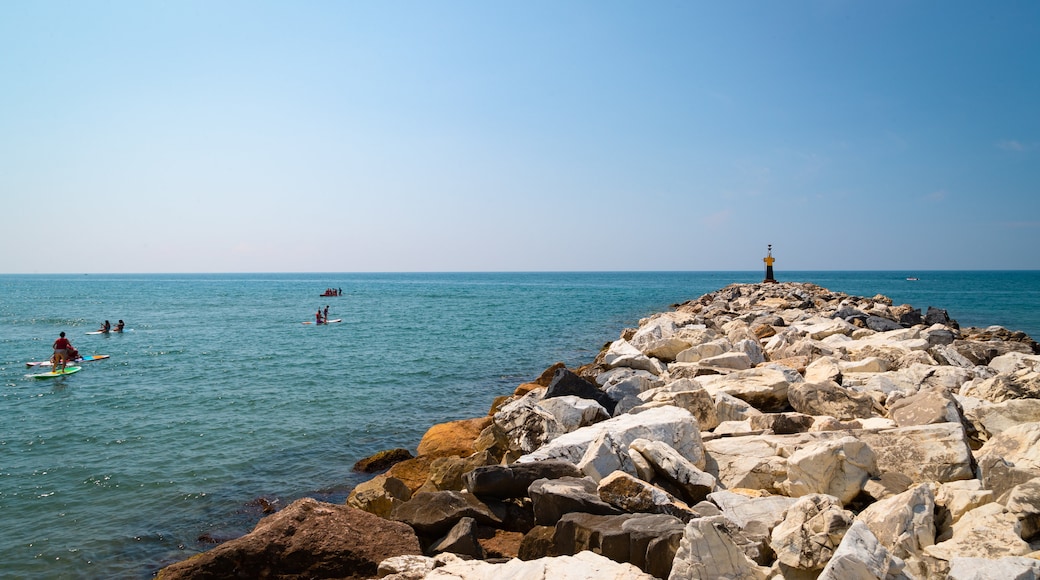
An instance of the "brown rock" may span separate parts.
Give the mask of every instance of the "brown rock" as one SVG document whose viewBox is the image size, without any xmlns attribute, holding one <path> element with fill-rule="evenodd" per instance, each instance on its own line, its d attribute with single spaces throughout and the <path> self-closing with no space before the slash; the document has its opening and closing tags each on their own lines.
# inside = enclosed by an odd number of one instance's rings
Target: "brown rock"
<svg viewBox="0 0 1040 580">
<path fill-rule="evenodd" d="M 429 469 L 429 476 L 418 492 L 427 492 L 449 490 L 462 491 L 465 487 L 463 476 L 474 469 L 495 462 L 492 454 L 487 451 L 482 451 L 465 458 L 459 457 L 445 457 L 434 459 L 431 463 Z"/>
<path fill-rule="evenodd" d="M 437 457 L 425 456 L 420 456 L 396 464 L 387 471 L 385 475 L 389 477 L 394 477 L 401 480 L 406 484 L 413 494 L 424 485 L 429 476 L 431 464 Z"/>
<path fill-rule="evenodd" d="M 408 450 L 401 448 L 381 451 L 371 456 L 362 459 L 354 464 L 353 469 L 355 471 L 366 473 L 372 473 L 385 470 L 402 461 L 413 458 L 413 455 Z"/>
<path fill-rule="evenodd" d="M 371 514 L 343 505 L 326 504 L 308 497 L 294 502 L 281 511 L 261 519 L 251 533 L 160 570 L 157 577 L 163 580 L 248 577 L 257 578 L 330 578 L 358 580 L 376 576 L 379 563 L 387 558 L 407 554 L 421 554 L 419 542 L 411 528 L 401 523 L 388 521 Z"/>
<path fill-rule="evenodd" d="M 534 526 L 523 538 L 520 544 L 517 556 L 520 559 L 526 561 L 547 557 L 556 556 L 554 540 L 555 526 Z"/>
<path fill-rule="evenodd" d="M 485 553 L 485 558 L 515 558 L 519 556 L 521 545 L 525 537 L 524 533 L 496 529 L 482 526 L 478 528 L 478 540 Z"/>
<path fill-rule="evenodd" d="M 384 518 L 389 519 L 394 507 L 407 501 L 411 498 L 412 494 L 404 482 L 396 478 L 382 474 L 372 479 L 358 485 L 350 493 L 345 504 L 350 506 Z"/>
<path fill-rule="evenodd" d="M 493 419 L 489 416 L 467 419 L 438 424 L 427 430 L 419 444 L 417 451 L 420 456 L 442 457 L 455 456 L 467 457 L 475 453 L 474 442 L 479 436 L 482 430 L 490 424 Z"/>
</svg>

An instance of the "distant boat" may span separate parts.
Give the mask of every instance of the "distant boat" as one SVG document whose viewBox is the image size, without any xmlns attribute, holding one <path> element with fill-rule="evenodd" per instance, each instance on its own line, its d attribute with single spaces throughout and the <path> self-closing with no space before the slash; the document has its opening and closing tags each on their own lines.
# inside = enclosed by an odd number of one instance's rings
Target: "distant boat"
<svg viewBox="0 0 1040 580">
<path fill-rule="evenodd" d="M 909 281 L 917 281 L 920 279 L 916 277 L 907 277 L 906 280 Z"/>
</svg>

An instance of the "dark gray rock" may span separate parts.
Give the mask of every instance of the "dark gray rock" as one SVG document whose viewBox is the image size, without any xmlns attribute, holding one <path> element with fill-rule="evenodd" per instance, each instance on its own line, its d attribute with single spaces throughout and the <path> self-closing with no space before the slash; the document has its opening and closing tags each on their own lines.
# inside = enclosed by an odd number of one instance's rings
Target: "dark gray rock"
<svg viewBox="0 0 1040 580">
<path fill-rule="evenodd" d="M 576 466 L 568 462 L 559 460 L 547 460 L 547 461 L 524 463 L 515 463 L 503 466 L 493 465 L 479 467 L 463 475 L 463 480 L 470 493 L 483 497 L 512 498 L 527 496 L 530 485 L 535 481 L 541 479 L 558 479 L 562 477 L 571 477 L 580 478 L 584 475 Z"/>
<path fill-rule="evenodd" d="M 877 316 L 868 316 L 865 320 L 866 327 L 877 332 L 884 332 L 904 328 L 898 322 L 885 318 Z"/>
<path fill-rule="evenodd" d="M 659 578 L 668 578 L 671 571 L 671 564 L 682 537 L 686 525 L 680 520 L 672 516 L 659 514 L 628 514 L 609 516 L 573 513 L 565 515 L 557 524 L 553 538 L 556 553 L 563 555 L 572 555 L 584 550 L 593 551 L 618 562 L 628 562 Z"/>
<path fill-rule="evenodd" d="M 948 314 L 947 310 L 929 306 L 925 314 L 924 321 L 926 325 L 940 324 L 950 326 L 951 320 Z"/>
<path fill-rule="evenodd" d="M 446 552 L 472 557 L 478 559 L 484 559 L 485 555 L 484 551 L 478 540 L 476 520 L 470 517 L 463 517 L 445 536 L 433 543 L 426 553 L 430 555 Z"/>
<path fill-rule="evenodd" d="M 410 500 L 395 507 L 391 515 L 392 519 L 410 525 L 419 535 L 429 538 L 437 538 L 444 535 L 464 517 L 472 517 L 479 523 L 501 528 L 503 522 L 493 512 L 489 507 L 472 494 L 455 491 L 419 492 Z"/>
<path fill-rule="evenodd" d="M 594 384 L 587 381 L 566 368 L 560 368 L 555 373 L 545 395 L 545 399 L 568 395 L 573 395 L 583 398 L 594 400 L 604 407 L 609 414 L 613 415 L 617 401 L 601 390 Z"/>
<path fill-rule="evenodd" d="M 576 512 L 602 515 L 622 513 L 618 509 L 601 500 L 598 494 L 597 484 L 590 478 L 566 477 L 552 480 L 540 480 L 533 482 L 529 490 L 533 505 L 536 525 L 553 525 L 566 514 Z"/>
</svg>

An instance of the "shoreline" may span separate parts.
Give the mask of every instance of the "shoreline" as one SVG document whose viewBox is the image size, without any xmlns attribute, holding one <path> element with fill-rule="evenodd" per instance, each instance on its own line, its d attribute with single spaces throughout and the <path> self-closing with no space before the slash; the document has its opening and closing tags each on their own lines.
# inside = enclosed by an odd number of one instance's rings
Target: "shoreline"
<svg viewBox="0 0 1040 580">
<path fill-rule="evenodd" d="M 636 514 L 673 518 L 659 536 L 676 545 L 672 560 L 647 552 L 635 559 L 641 574 L 690 564 L 677 555 L 691 525 L 717 518 L 733 523 L 731 490 L 756 489 L 767 496 L 740 495 L 748 501 L 786 498 L 785 513 L 802 497 L 838 497 L 825 508 L 836 518 L 850 520 L 843 536 L 863 533 L 853 520 L 876 504 L 931 485 L 933 510 L 941 486 L 974 479 L 973 454 L 1002 433 L 987 433 L 985 441 L 964 431 L 954 479 L 916 482 L 891 481 L 897 471 L 884 461 L 884 432 L 910 427 L 876 413 L 902 409 L 898 402 L 933 390 L 946 392 L 964 422 L 965 408 L 954 391 L 1009 373 L 977 370 L 1002 356 L 1029 361 L 1038 354 L 1036 343 L 1020 332 L 960 328 L 944 311 L 895 307 L 883 297 L 853 297 L 808 284 L 734 284 L 649 317 L 601 350 L 596 360 L 572 371 L 555 364 L 537 379 L 496 400 L 486 416 L 433 425 L 417 446 L 417 453 L 353 489 L 346 503 L 389 523 L 405 524 L 417 538 L 402 554 L 446 552 L 490 559 L 515 557 L 533 561 L 571 556 L 559 545 L 577 514 L 616 518 Z M 860 473 L 839 483 L 814 481 L 813 456 L 802 465 L 799 453 L 820 446 L 857 458 Z M 760 465 L 737 477 L 717 458 L 730 455 L 722 443 L 748 445 L 788 448 L 785 465 Z M 178 572 L 203 566 L 245 542 L 240 538 L 162 570 L 159 577 L 177 577 Z M 873 378 L 920 367 L 943 368 L 908 388 L 871 385 Z M 781 566 L 783 552 L 773 548 L 774 560 L 768 561 L 768 541 L 743 539 L 758 547 L 747 570 Z M 947 560 L 923 550 L 900 557 L 918 571 L 939 571 Z M 617 421 L 627 417 L 663 426 L 629 437 L 632 426 Z M 495 477 L 528 483 L 505 494 L 485 481 Z M 821 403 L 836 397 L 845 403 L 838 416 L 805 412 L 831 408 Z M 445 521 L 430 523 L 418 515 L 430 510 L 454 513 Z M 566 489 L 534 492 L 534 482 L 567 482 Z M 958 340 L 983 346 L 963 349 L 974 361 L 951 345 Z M 762 471 L 787 478 L 779 484 L 767 482 Z M 829 387 L 789 397 L 816 383 Z M 440 566 L 463 566 L 442 555 Z M 658 498 L 634 508 L 633 498 Z M 462 506 L 430 508 L 434 500 Z M 929 400 L 943 411 L 949 419 L 951 409 Z M 296 512 L 302 499 L 282 511 Z M 930 419 L 922 425 L 949 423 Z M 444 535 L 458 536 L 445 545 Z M 736 387 L 726 381 L 739 375 Z M 589 440 L 597 425 L 603 430 Z"/>
</svg>

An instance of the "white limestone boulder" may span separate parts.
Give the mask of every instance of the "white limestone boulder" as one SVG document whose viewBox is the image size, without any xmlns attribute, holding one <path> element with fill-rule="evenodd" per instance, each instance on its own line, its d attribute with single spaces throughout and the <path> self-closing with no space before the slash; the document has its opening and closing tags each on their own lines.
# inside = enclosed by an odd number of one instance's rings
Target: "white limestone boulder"
<svg viewBox="0 0 1040 580">
<path fill-rule="evenodd" d="M 953 557 L 949 563 L 949 570 L 946 576 L 946 580 L 1035 580 L 1040 577 L 1040 560 L 1030 557 L 1006 557 L 997 559 L 964 557 Z"/>
<path fill-rule="evenodd" d="M 677 450 L 683 456 L 696 463 L 704 453 L 698 422 L 688 410 L 668 406 L 648 410 L 636 415 L 626 414 L 561 435 L 535 451 L 517 458 L 519 463 L 551 459 L 561 459 L 576 464 L 580 462 L 593 441 L 605 433 L 610 433 L 626 445 L 639 438 L 665 442 Z"/>
<path fill-rule="evenodd" d="M 996 497 L 992 490 L 984 489 L 981 481 L 977 479 L 967 479 L 944 483 L 940 485 L 935 495 L 936 515 L 936 542 L 946 541 L 952 537 L 952 526 L 961 519 L 964 514 L 981 506 L 994 501 Z"/>
<path fill-rule="evenodd" d="M 932 562 L 930 557 L 925 555 L 924 549 L 935 544 L 935 498 L 931 484 L 919 484 L 905 492 L 882 499 L 870 505 L 857 515 L 855 519 L 866 524 L 878 540 L 883 545 L 894 555 L 904 560 L 908 570 L 918 577 L 927 577 L 936 567 Z"/>
<path fill-rule="evenodd" d="M 968 403 L 964 397 L 958 397 L 965 417 L 975 428 L 983 442 L 1019 424 L 1040 422 L 1040 399 L 1014 399 L 996 403 L 974 399 L 972 403 Z"/>
<path fill-rule="evenodd" d="M 852 524 L 828 563 L 819 576 L 817 580 L 882 580 L 904 578 L 903 572 L 904 564 L 899 558 L 891 554 L 878 540 L 864 523 L 856 521 Z"/>
<path fill-rule="evenodd" d="M 811 494 L 798 499 L 787 510 L 786 515 L 782 521 L 771 530 L 770 546 L 776 554 L 779 562 L 788 567 L 810 571 L 822 569 L 831 558 L 854 519 L 852 512 L 844 509 L 838 499 L 832 496 L 823 494 Z"/>
<path fill-rule="evenodd" d="M 952 538 L 924 548 L 926 554 L 936 559 L 948 561 L 956 557 L 978 557 L 996 559 L 1011 556 L 1023 556 L 1032 552 L 1032 548 L 1020 536 L 1020 526 L 1015 515 L 1008 512 L 1003 505 L 993 502 L 984 505 L 968 512 L 952 527 Z"/>
<path fill-rule="evenodd" d="M 836 497 L 845 505 L 851 502 L 859 493 L 868 479 L 879 474 L 876 457 L 870 446 L 855 437 L 847 436 L 836 440 L 816 442 L 797 450 L 787 460 L 787 478 L 779 486 L 788 496 L 797 497 L 817 493 L 829 494 Z"/>
<path fill-rule="evenodd" d="M 656 389 L 651 392 L 645 392 L 639 397 L 646 402 L 630 411 L 636 413 L 654 406 L 670 405 L 686 409 L 691 412 L 697 420 L 701 430 L 706 431 L 714 429 L 719 423 L 719 417 L 715 402 L 710 394 L 698 383 L 690 379 L 680 379 L 669 384 L 664 388 Z"/>
<path fill-rule="evenodd" d="M 515 558 L 503 563 L 493 563 L 481 560 L 459 560 L 434 569 L 425 576 L 424 580 L 542 580 L 551 578 L 563 580 L 655 580 L 654 576 L 641 571 L 638 567 L 628 563 L 620 563 L 590 551 L 583 551 L 571 556 L 548 557 L 525 561 Z"/>
<path fill-rule="evenodd" d="M 1040 423 L 1024 423 L 1012 427 L 990 439 L 977 451 L 976 456 L 980 478 L 987 489 L 992 489 L 998 496 L 1018 484 L 1040 476 Z"/>
<path fill-rule="evenodd" d="M 732 421 L 744 421 L 753 416 L 764 414 L 761 411 L 755 408 L 749 403 L 730 394 L 720 391 L 713 394 L 717 417 L 719 422 Z"/>
<path fill-rule="evenodd" d="M 728 339 L 722 338 L 703 343 L 693 344 L 688 348 L 676 354 L 673 362 L 690 363 L 695 363 L 707 358 L 721 355 L 732 350 L 732 344 Z"/>
<path fill-rule="evenodd" d="M 1016 352 L 1009 352 L 993 358 L 987 365 L 1001 373 L 1013 373 L 1022 370 L 1027 369 L 1035 371 L 1040 371 L 1040 355 L 1032 355 Z"/>
<path fill-rule="evenodd" d="M 774 493 L 781 493 L 776 484 L 785 480 L 787 472 L 787 459 L 780 455 L 775 444 L 766 438 L 754 436 L 722 437 L 703 442 L 707 459 L 706 471 L 716 477 L 721 487 L 727 489 L 742 488 L 764 490 Z"/>
<path fill-rule="evenodd" d="M 790 507 L 799 500 L 790 497 L 765 493 L 760 495 L 752 495 L 725 490 L 710 493 L 707 499 L 718 507 L 726 518 L 742 529 L 757 528 L 767 532 L 783 521 Z"/>
<path fill-rule="evenodd" d="M 669 580 L 715 580 L 721 578 L 728 578 L 744 580 L 766 580 L 770 569 L 759 565 L 745 554 L 735 537 L 740 531 L 719 521 L 720 516 L 692 519 L 686 526 L 678 549 L 675 555 Z"/>
<path fill-rule="evenodd" d="M 603 361 L 609 368 L 624 367 L 646 370 L 655 375 L 661 375 L 665 369 L 664 365 L 656 359 L 649 357 L 626 340 L 619 339 L 610 344 L 603 356 Z"/>
<path fill-rule="evenodd" d="M 935 482 L 941 483 L 974 478 L 974 461 L 964 427 L 959 423 L 941 423 L 928 425 L 905 427 L 877 431 L 865 430 L 855 435 L 870 446 L 876 456 L 878 468 L 883 472 L 901 473 L 910 477 L 914 483 Z"/>
<path fill-rule="evenodd" d="M 689 502 L 697 502 L 702 500 L 713 491 L 717 484 L 715 477 L 703 471 L 706 461 L 703 456 L 698 464 L 690 461 L 669 445 L 661 441 L 652 441 L 644 439 L 636 439 L 630 445 L 630 449 L 635 451 L 644 457 L 653 469 L 658 477 L 662 478 L 681 491 L 683 499 Z"/>
<path fill-rule="evenodd" d="M 723 393 L 733 396 L 746 402 L 758 410 L 764 412 L 781 412 L 788 406 L 788 391 L 791 384 L 805 381 L 801 375 L 792 369 L 784 367 L 767 365 L 742 371 L 738 371 L 725 375 L 700 376 L 696 380 L 706 388 L 710 394 Z"/>
</svg>

